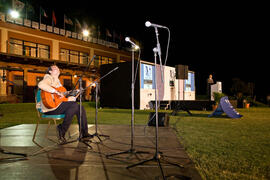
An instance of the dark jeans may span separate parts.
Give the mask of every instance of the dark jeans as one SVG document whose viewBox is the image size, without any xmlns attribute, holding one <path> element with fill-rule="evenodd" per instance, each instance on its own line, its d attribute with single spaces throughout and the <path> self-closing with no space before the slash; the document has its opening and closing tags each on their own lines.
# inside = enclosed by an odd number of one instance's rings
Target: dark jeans
<svg viewBox="0 0 270 180">
<path fill-rule="evenodd" d="M 75 114 L 77 116 L 77 120 L 79 125 L 79 128 L 81 128 L 81 132 L 82 136 L 88 133 L 88 126 L 87 121 L 86 112 L 83 106 L 82 106 L 81 125 L 80 127 L 80 106 L 78 103 L 71 101 L 67 101 L 69 102 L 62 102 L 58 108 L 53 111 L 51 111 L 44 114 L 50 115 L 65 114 L 65 117 L 63 122 L 61 123 L 63 124 L 58 125 L 59 128 L 62 133 L 63 137 L 64 136 L 70 125 Z"/>
</svg>

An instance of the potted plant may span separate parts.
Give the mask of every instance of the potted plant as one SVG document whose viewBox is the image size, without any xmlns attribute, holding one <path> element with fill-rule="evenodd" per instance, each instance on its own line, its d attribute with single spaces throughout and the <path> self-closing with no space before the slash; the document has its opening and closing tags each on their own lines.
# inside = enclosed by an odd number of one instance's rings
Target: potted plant
<svg viewBox="0 0 270 180">
<path fill-rule="evenodd" d="M 252 98 L 248 96 L 249 97 L 244 98 L 243 103 L 243 107 L 245 108 L 249 108 L 250 106 L 251 101 L 252 103 Z"/>
<path fill-rule="evenodd" d="M 214 99 L 215 103 L 213 106 L 213 110 L 215 110 L 217 108 L 221 98 L 225 96 L 227 96 L 223 93 L 217 92 L 213 92 Z"/>
</svg>

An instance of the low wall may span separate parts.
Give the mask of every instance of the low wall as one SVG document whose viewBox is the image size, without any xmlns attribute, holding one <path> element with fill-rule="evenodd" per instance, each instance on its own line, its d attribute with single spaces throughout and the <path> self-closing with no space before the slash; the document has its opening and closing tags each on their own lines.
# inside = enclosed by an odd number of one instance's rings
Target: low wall
<svg viewBox="0 0 270 180">
<path fill-rule="evenodd" d="M 2 96 L 4 95 L 0 96 L 0 103 L 16 103 L 21 102 L 17 96 L 15 95 Z"/>
</svg>

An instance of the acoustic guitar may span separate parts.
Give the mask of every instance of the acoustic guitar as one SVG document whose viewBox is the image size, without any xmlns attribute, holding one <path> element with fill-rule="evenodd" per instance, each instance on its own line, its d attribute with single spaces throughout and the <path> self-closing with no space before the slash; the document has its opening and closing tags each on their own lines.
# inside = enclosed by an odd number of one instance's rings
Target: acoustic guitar
<svg viewBox="0 0 270 180">
<path fill-rule="evenodd" d="M 70 91 L 67 91 L 65 87 L 61 86 L 62 87 L 54 88 L 54 89 L 63 94 L 63 97 L 62 97 L 59 95 L 55 93 L 52 93 L 41 90 L 41 96 L 42 102 L 48 109 L 55 108 L 60 104 L 63 102 L 68 101 L 68 98 L 66 96 L 70 94 Z"/>
</svg>

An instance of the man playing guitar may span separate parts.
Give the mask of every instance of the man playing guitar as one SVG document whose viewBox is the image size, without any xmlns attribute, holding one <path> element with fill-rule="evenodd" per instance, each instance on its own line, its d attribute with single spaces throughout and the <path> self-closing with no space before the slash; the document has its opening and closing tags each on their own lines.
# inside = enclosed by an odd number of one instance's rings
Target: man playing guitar
<svg viewBox="0 0 270 180">
<path fill-rule="evenodd" d="M 80 138 L 86 139 L 91 138 L 94 136 L 88 133 L 88 126 L 86 114 L 84 107 L 82 107 L 81 124 L 80 126 L 80 107 L 78 103 L 76 103 L 76 97 L 72 96 L 66 98 L 63 93 L 58 91 L 60 88 L 61 90 L 65 89 L 60 82 L 59 78 L 60 72 L 59 68 L 55 65 L 51 65 L 48 69 L 42 81 L 39 82 L 38 86 L 41 90 L 41 97 L 42 97 L 41 106 L 42 112 L 49 115 L 65 114 L 65 117 L 62 123 L 57 126 L 57 134 L 58 138 L 61 143 L 66 143 L 65 134 L 69 127 L 72 121 L 72 118 L 76 115 L 80 130 L 81 134 Z M 52 106 L 49 106 L 50 103 L 46 103 L 46 96 L 42 95 L 43 93 L 48 94 L 52 96 L 51 104 L 54 103 Z"/>
</svg>

